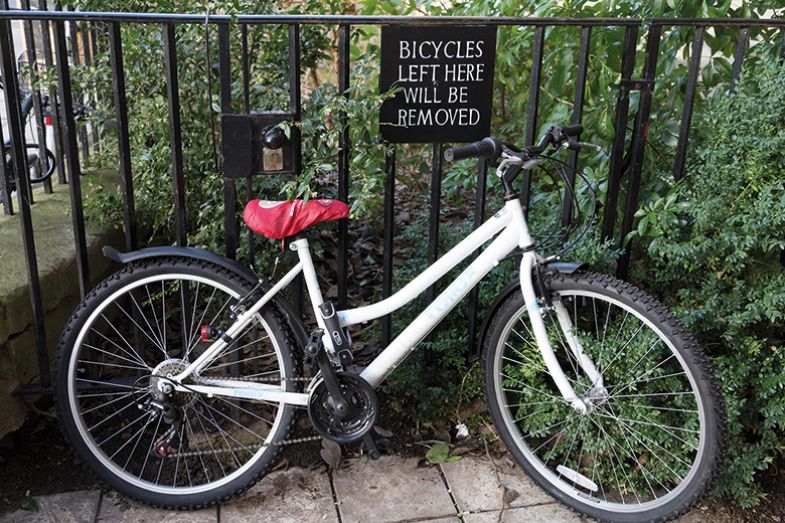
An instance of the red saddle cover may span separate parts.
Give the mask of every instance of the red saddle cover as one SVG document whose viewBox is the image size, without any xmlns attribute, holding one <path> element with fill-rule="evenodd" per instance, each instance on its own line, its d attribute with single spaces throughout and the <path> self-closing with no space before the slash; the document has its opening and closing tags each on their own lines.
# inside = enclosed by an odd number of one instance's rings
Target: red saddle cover
<svg viewBox="0 0 785 523">
<path fill-rule="evenodd" d="M 294 235 L 310 226 L 323 221 L 334 220 L 348 217 L 349 209 L 347 204 L 339 200 L 321 199 L 312 199 L 305 202 L 299 199 L 291 201 L 278 201 L 252 200 L 246 205 L 243 216 L 245 223 L 255 232 L 271 239 L 281 239 Z"/>
</svg>

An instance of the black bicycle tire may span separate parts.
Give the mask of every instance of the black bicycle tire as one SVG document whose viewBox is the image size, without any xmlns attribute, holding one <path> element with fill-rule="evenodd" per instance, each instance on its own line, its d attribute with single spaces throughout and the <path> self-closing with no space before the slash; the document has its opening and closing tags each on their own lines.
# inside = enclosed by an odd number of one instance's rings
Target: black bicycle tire
<svg viewBox="0 0 785 523">
<path fill-rule="evenodd" d="M 53 393 L 56 410 L 64 437 L 77 457 L 104 484 L 133 500 L 158 508 L 185 510 L 195 510 L 223 503 L 241 494 L 255 484 L 271 470 L 283 449 L 279 446 L 273 446 L 258 459 L 249 470 L 233 480 L 210 491 L 186 495 L 164 494 L 138 488 L 125 482 L 99 462 L 81 438 L 68 405 L 67 385 L 70 355 L 74 348 L 74 343 L 84 322 L 90 314 L 113 290 L 154 271 L 175 267 L 182 272 L 194 268 L 203 274 L 219 278 L 240 290 L 251 291 L 249 284 L 232 273 L 218 266 L 199 260 L 172 257 L 149 260 L 128 265 L 96 286 L 77 307 L 65 327 L 58 346 L 56 358 L 53 365 Z M 280 347 L 285 364 L 290 366 L 291 376 L 298 377 L 301 373 L 301 366 L 294 338 L 281 313 L 273 306 L 263 308 L 261 313 L 270 326 L 280 337 Z M 296 410 L 288 405 L 275 442 L 285 440 L 296 420 Z M 287 385 L 291 391 L 297 390 L 297 383 L 290 381 Z"/>
<path fill-rule="evenodd" d="M 493 363 L 503 329 L 514 313 L 520 310 L 524 303 L 520 292 L 511 295 L 498 309 L 491 321 L 483 358 L 484 389 L 491 417 L 505 445 L 521 468 L 541 487 L 557 500 L 579 514 L 602 521 L 615 522 L 664 522 L 684 514 L 705 495 L 721 466 L 724 455 L 727 430 L 723 396 L 711 362 L 696 339 L 680 321 L 654 298 L 630 284 L 609 276 L 593 273 L 557 274 L 549 276 L 547 286 L 554 290 L 583 289 L 597 292 L 627 303 L 659 326 L 682 354 L 691 370 L 697 377 L 699 386 L 704 389 L 701 398 L 710 400 L 706 406 L 707 420 L 707 450 L 695 476 L 683 493 L 664 506 L 654 508 L 649 511 L 625 515 L 584 504 L 579 504 L 555 487 L 524 457 L 505 422 L 494 389 Z"/>
</svg>

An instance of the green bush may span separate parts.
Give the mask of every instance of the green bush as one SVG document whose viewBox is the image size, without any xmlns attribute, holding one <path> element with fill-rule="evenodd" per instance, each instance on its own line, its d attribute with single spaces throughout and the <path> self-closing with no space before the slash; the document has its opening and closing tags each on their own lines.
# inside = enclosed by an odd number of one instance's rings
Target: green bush
<svg viewBox="0 0 785 523">
<path fill-rule="evenodd" d="M 785 423 L 785 270 L 780 262 L 785 243 L 785 77 L 785 65 L 774 62 L 748 68 L 736 94 L 714 101 L 702 121 L 696 122 L 697 135 L 693 140 L 684 180 L 661 197 L 648 203 L 639 212 L 638 233 L 648 245 L 644 283 L 659 292 L 669 306 L 678 310 L 692 331 L 700 338 L 715 361 L 726 399 L 730 438 L 727 464 L 716 486 L 716 493 L 734 495 L 746 507 L 757 503 L 762 494 L 755 477 L 783 453 L 782 438 Z"/>
</svg>

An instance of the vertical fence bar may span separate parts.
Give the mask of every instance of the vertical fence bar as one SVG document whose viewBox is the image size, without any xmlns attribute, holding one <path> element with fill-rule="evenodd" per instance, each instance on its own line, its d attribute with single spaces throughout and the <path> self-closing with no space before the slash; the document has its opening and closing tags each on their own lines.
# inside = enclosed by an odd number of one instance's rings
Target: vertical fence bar
<svg viewBox="0 0 785 523">
<path fill-rule="evenodd" d="M 477 344 L 477 324 L 478 320 L 477 307 L 479 300 L 479 284 L 472 288 L 469 295 L 468 318 L 469 322 L 468 329 L 468 344 L 467 351 L 471 356 L 472 360 L 479 358 L 481 349 Z M 474 223 L 475 229 L 481 226 L 485 219 L 485 202 L 488 162 L 482 158 L 478 162 L 478 166 L 477 183 L 475 193 L 475 204 Z M 479 249 L 472 255 L 472 261 L 479 256 L 480 251 Z"/>
<path fill-rule="evenodd" d="M 384 190 L 383 227 L 383 267 L 382 300 L 392 295 L 392 288 L 394 248 L 395 225 L 394 221 L 395 211 L 394 207 L 395 201 L 396 155 L 395 148 L 387 152 L 385 159 L 385 167 L 386 177 Z M 383 348 L 390 344 L 392 334 L 392 320 L 390 313 L 381 319 L 381 344 Z"/>
<path fill-rule="evenodd" d="M 117 132 L 119 162 L 121 178 L 121 190 L 123 194 L 126 248 L 130 251 L 138 249 L 137 234 L 137 224 L 133 188 L 132 168 L 130 150 L 128 120 L 128 107 L 127 103 L 121 37 L 121 27 L 119 22 L 112 22 L 109 27 L 110 61 L 112 73 Z"/>
<path fill-rule="evenodd" d="M 77 140 L 77 131 L 74 117 L 70 70 L 68 60 L 64 21 L 53 22 L 58 76 L 58 92 L 60 96 L 62 114 L 64 129 L 64 139 L 66 158 L 68 163 L 69 183 L 73 228 L 76 250 L 76 259 L 81 297 L 84 297 L 89 287 L 89 267 L 87 253 L 81 184 L 81 172 Z"/>
<path fill-rule="evenodd" d="M 38 152 L 40 161 L 46 162 L 46 166 L 41 169 L 48 169 L 48 164 L 49 160 L 47 154 L 45 125 L 44 121 L 43 106 L 40 91 L 40 86 L 37 85 L 38 73 L 37 55 L 35 47 L 35 41 L 32 20 L 26 20 L 23 23 L 30 82 L 30 92 L 33 102 L 33 116 L 39 148 Z M 52 184 L 50 178 L 43 183 L 45 193 L 52 193 Z M 23 10 L 30 10 L 30 0 L 21 0 L 20 4 Z"/>
<path fill-rule="evenodd" d="M 745 27 L 740 30 L 734 57 L 734 61 L 732 67 L 732 77 L 729 92 L 733 94 L 740 77 L 743 62 L 748 40 L 748 28 Z"/>
<path fill-rule="evenodd" d="M 239 233 L 237 219 L 237 191 L 235 179 L 229 177 L 223 171 L 224 219 L 226 254 L 229 259 L 236 259 Z M 229 25 L 221 23 L 218 27 L 219 49 L 219 81 L 221 114 L 232 114 L 231 74 L 231 62 L 229 36 Z"/>
<path fill-rule="evenodd" d="M 176 34 L 174 23 L 165 23 L 164 27 L 165 39 L 165 63 L 170 133 L 170 146 L 172 157 L 172 171 L 176 218 L 176 236 L 178 245 L 183 246 L 187 245 L 186 231 L 187 231 L 184 175 L 181 128 L 180 111 L 179 86 L 177 67 Z"/>
<path fill-rule="evenodd" d="M 62 126 L 59 108 L 60 101 L 58 91 L 56 87 L 52 86 L 49 91 L 49 99 L 52 110 L 51 112 L 55 159 L 56 165 L 58 184 L 65 184 L 66 180 L 64 160 L 64 148 Z M 47 70 L 51 70 L 54 66 L 54 59 L 52 53 L 52 45 L 49 32 L 50 26 L 48 20 L 42 20 L 41 23 L 44 63 Z M 43 11 L 47 11 L 47 0 L 39 0 L 39 10 Z"/>
<path fill-rule="evenodd" d="M 17 183 L 17 191 L 21 222 L 23 245 L 29 281 L 30 299 L 33 317 L 33 326 L 41 387 L 50 387 L 49 368 L 44 317 L 31 213 L 30 213 L 28 186 L 22 183 Z M 17 181 L 27 174 L 27 157 L 23 142 L 24 126 L 20 112 L 18 84 L 13 45 L 13 38 L 10 20 L 1 20 L 0 25 L 0 58 L 2 62 L 2 75 L 4 82 L 4 94 L 13 158 Z"/>
<path fill-rule="evenodd" d="M 71 29 L 71 57 L 75 66 L 83 65 L 79 51 L 80 45 L 83 45 L 82 31 L 75 21 L 68 24 Z M 85 161 L 89 158 L 86 124 L 83 119 L 78 126 L 78 143 L 81 148 L 82 158 Z M 85 106 L 84 93 L 80 90 L 76 90 L 73 94 L 74 98 L 81 107 L 82 110 Z"/>
<path fill-rule="evenodd" d="M 574 107 L 571 119 L 571 124 L 580 124 L 582 120 L 582 115 L 584 104 L 587 72 L 591 38 L 591 26 L 582 27 L 581 31 L 579 57 L 575 91 Z M 564 205 L 562 211 L 562 223 L 565 228 L 572 223 L 573 199 L 567 197 L 575 192 L 575 173 L 578 167 L 578 151 L 569 151 L 568 163 L 567 180 L 565 180 L 565 194 Z"/>
<path fill-rule="evenodd" d="M 88 45 L 85 51 L 85 56 L 90 58 L 86 61 L 88 66 L 94 66 L 97 58 L 96 31 L 94 22 L 90 22 L 89 29 L 86 33 Z M 100 144 L 100 138 L 97 124 L 95 120 L 90 122 L 92 139 L 92 152 L 95 153 L 99 150 Z M 91 112 L 94 112 L 98 105 L 98 92 L 89 93 L 90 97 Z"/>
<path fill-rule="evenodd" d="M 2 203 L 3 209 L 3 215 L 14 215 L 11 191 L 13 175 L 6 161 L 5 154 L 0 154 L 0 203 Z M 2 126 L 0 124 L 0 143 L 5 143 Z"/>
<path fill-rule="evenodd" d="M 629 111 L 629 86 L 626 82 L 630 80 L 635 64 L 635 55 L 638 37 L 638 26 L 628 26 L 625 31 L 623 46 L 623 53 L 620 66 L 621 78 L 615 109 L 614 124 L 615 133 L 612 144 L 609 166 L 608 183 L 603 215 L 602 230 L 601 234 L 603 239 L 608 239 L 612 237 L 616 221 L 618 199 L 621 181 L 623 159 L 626 136 L 627 122 Z"/>
<path fill-rule="evenodd" d="M 532 66 L 527 104 L 527 120 L 524 140 L 526 145 L 533 145 L 537 128 L 539 97 L 539 91 L 542 65 L 545 27 L 541 26 L 535 28 L 532 59 Z M 521 201 L 524 207 L 524 212 L 527 217 L 530 200 L 531 184 L 531 171 L 525 169 L 522 174 Z"/>
<path fill-rule="evenodd" d="M 696 27 L 691 52 L 689 70 L 684 102 L 683 114 L 681 119 L 679 136 L 672 174 L 675 180 L 680 180 L 683 173 L 687 148 L 696 88 L 700 69 L 701 52 L 703 47 L 704 27 Z"/>
<path fill-rule="evenodd" d="M 294 121 L 299 121 L 301 117 L 301 58 L 300 35 L 300 28 L 299 24 L 291 24 L 288 28 L 289 48 L 289 86 L 290 108 Z M 293 288 L 295 313 L 299 318 L 303 318 L 304 304 L 304 277 L 301 272 L 295 279 Z M 301 167 L 301 152 L 299 149 L 295 155 L 295 160 L 294 171 L 299 174 Z M 298 132 L 297 128 L 292 132 Z"/>
<path fill-rule="evenodd" d="M 625 240 L 632 227 L 637 208 L 642 168 L 644 159 L 644 150 L 648 129 L 652 95 L 658 57 L 661 29 L 661 25 L 650 25 L 646 48 L 646 60 L 644 66 L 644 83 L 640 96 L 639 106 L 635 121 L 635 140 L 632 145 L 631 156 L 631 164 L 625 208 L 621 229 L 619 245 L 624 246 L 624 250 L 617 263 L 617 276 L 624 279 L 628 273 L 630 258 L 630 244 L 625 245 Z"/>
<path fill-rule="evenodd" d="M 428 255 L 427 260 L 430 267 L 438 258 L 438 249 L 440 218 L 440 205 L 441 189 L 442 167 L 442 154 L 443 144 L 433 144 L 433 150 L 431 176 L 429 231 Z M 438 286 L 436 281 L 427 290 L 427 302 L 431 303 L 435 298 Z"/>
<path fill-rule="evenodd" d="M 241 66 L 242 80 L 243 102 L 243 112 L 250 115 L 250 75 L 248 51 L 248 26 L 244 24 L 240 26 L 241 32 Z M 254 266 L 255 262 L 255 234 L 250 228 L 246 228 L 248 253 L 248 261 L 249 265 Z M 248 202 L 255 198 L 254 194 L 252 172 L 246 178 L 246 201 Z"/>
<path fill-rule="evenodd" d="M 340 148 L 338 162 L 338 199 L 348 203 L 349 187 L 349 172 L 350 150 L 349 129 L 346 113 L 342 111 L 339 118 L 341 127 Z M 339 238 L 339 249 L 337 263 L 337 269 L 338 303 L 340 308 L 345 308 L 347 304 L 348 284 L 348 219 L 340 219 L 338 224 Z M 338 31 L 338 90 L 341 95 L 348 98 L 348 93 L 350 77 L 350 25 L 340 25 Z"/>
</svg>

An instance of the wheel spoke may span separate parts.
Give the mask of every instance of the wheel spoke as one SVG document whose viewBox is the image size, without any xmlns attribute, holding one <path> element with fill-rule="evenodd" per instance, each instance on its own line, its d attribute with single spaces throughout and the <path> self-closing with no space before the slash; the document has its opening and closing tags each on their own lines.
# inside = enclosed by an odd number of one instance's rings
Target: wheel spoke
<svg viewBox="0 0 785 523">
<path fill-rule="evenodd" d="M 537 355 L 539 351 L 526 321 L 528 313 L 523 303 L 503 327 L 494 356 L 495 399 L 501 407 L 502 419 L 525 458 L 537 471 L 550 470 L 545 480 L 570 497 L 577 489 L 586 495 L 586 503 L 596 503 L 612 511 L 626 512 L 639 505 L 661 506 L 672 501 L 699 456 L 698 443 L 706 430 L 699 421 L 700 403 L 691 374 L 672 341 L 649 315 L 601 292 L 578 290 L 557 290 L 561 317 L 551 312 L 546 331 L 567 380 L 589 409 L 585 415 L 577 414 L 558 392 L 547 368 Z M 585 357 L 594 364 L 603 378 L 603 388 L 592 384 L 578 355 L 572 351 L 573 335 Z M 571 331 L 561 329 L 562 318 L 571 324 Z"/>
<path fill-rule="evenodd" d="M 212 269 L 203 276 L 168 273 L 137 277 L 127 283 L 106 283 L 96 291 L 112 298 L 98 299 L 78 332 L 68 370 L 73 386 L 68 388 L 70 412 L 77 421 L 79 436 L 101 466 L 116 475 L 123 483 L 132 474 L 134 486 L 145 489 L 155 485 L 156 492 L 181 493 L 184 487 L 207 493 L 225 479 L 234 481 L 239 471 L 257 459 L 269 459 L 264 441 L 283 438 L 290 425 L 281 409 L 292 409 L 284 403 L 219 397 L 210 399 L 186 386 L 199 383 L 199 375 L 188 378 L 180 390 L 160 391 L 156 388 L 161 376 L 173 376 L 185 369 L 193 352 L 200 349 L 199 327 L 203 322 L 218 326 L 228 319 L 228 307 L 249 291 L 213 282 L 215 275 Z M 283 382 L 290 377 L 283 362 L 289 361 L 289 347 L 271 327 L 264 309 L 224 349 L 200 375 L 205 378 L 227 374 L 239 380 L 265 376 Z M 159 457 L 155 447 L 171 435 L 170 455 Z M 179 342 L 168 344 L 167 335 L 177 332 Z M 179 420 L 179 428 L 171 420 Z"/>
</svg>

